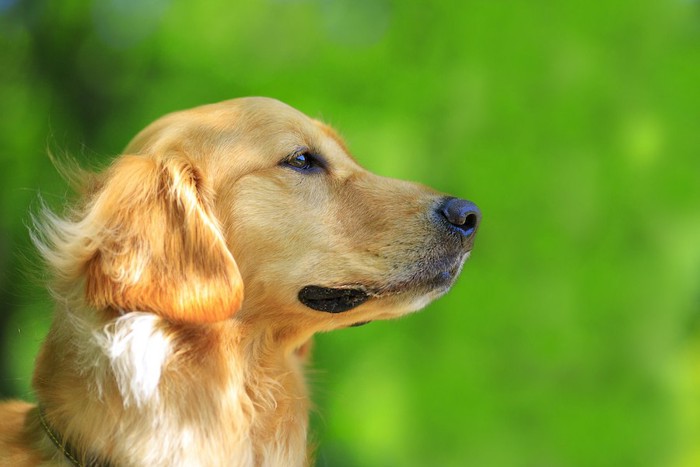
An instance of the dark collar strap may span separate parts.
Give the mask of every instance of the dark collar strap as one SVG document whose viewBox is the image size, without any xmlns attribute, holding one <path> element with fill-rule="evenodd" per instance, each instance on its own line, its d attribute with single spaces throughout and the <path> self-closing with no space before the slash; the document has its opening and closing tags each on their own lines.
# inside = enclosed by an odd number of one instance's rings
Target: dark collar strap
<svg viewBox="0 0 700 467">
<path fill-rule="evenodd" d="M 85 463 L 79 462 L 81 457 L 70 443 L 64 441 L 60 435 L 47 422 L 43 408 L 39 407 L 39 415 L 41 426 L 56 447 L 74 467 L 110 467 L 109 462 L 102 462 L 94 456 L 90 456 L 85 459 Z"/>
</svg>

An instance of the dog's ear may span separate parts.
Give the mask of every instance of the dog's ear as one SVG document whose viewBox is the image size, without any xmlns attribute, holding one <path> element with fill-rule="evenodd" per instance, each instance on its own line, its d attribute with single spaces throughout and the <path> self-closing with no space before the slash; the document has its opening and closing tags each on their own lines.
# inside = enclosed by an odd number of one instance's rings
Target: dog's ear
<svg viewBox="0 0 700 467">
<path fill-rule="evenodd" d="M 212 212 L 212 196 L 200 171 L 182 156 L 151 157 L 145 156 L 121 156 L 107 172 L 101 186 L 97 187 L 91 204 L 87 207 L 93 222 L 98 224 L 100 234 L 96 236 L 95 255 L 87 262 L 85 290 L 88 303 L 102 309 L 109 308 L 121 311 L 146 311 L 156 313 L 171 321 L 189 323 L 209 323 L 229 318 L 240 308 L 243 298 L 243 285 L 239 271 L 222 235 L 217 221 Z"/>
</svg>

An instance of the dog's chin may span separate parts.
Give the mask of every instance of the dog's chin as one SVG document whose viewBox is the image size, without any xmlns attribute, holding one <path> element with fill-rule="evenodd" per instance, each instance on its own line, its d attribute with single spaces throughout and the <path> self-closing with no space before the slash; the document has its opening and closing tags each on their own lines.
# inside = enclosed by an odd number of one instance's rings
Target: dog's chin
<svg viewBox="0 0 700 467">
<path fill-rule="evenodd" d="M 345 313 L 356 309 L 360 307 L 376 309 L 378 313 L 377 319 L 386 319 L 419 310 L 448 291 L 456 280 L 468 255 L 444 269 L 434 269 L 391 280 L 384 284 L 368 283 L 360 285 L 356 284 L 330 287 L 315 285 L 307 285 L 298 292 L 298 300 L 307 307 L 313 310 L 328 313 Z"/>
<path fill-rule="evenodd" d="M 414 311 L 425 306 L 431 301 L 445 294 L 453 285 L 457 279 L 469 255 L 467 253 L 457 259 L 449 262 L 445 261 L 395 281 L 391 282 L 375 295 L 378 299 L 396 304 L 405 304 L 409 311 Z"/>
</svg>

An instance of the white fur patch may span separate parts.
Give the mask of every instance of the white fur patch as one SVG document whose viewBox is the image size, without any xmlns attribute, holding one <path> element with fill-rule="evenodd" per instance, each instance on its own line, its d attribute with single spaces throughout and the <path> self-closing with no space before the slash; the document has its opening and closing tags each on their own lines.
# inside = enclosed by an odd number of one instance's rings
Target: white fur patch
<svg viewBox="0 0 700 467">
<path fill-rule="evenodd" d="M 94 333 L 101 349 L 108 358 L 114 377 L 126 407 L 134 403 L 137 407 L 142 407 L 149 402 L 158 400 L 158 386 L 162 372 L 172 352 L 171 339 L 161 328 L 162 319 L 154 314 L 142 312 L 129 312 L 109 324 L 100 332 Z"/>
</svg>

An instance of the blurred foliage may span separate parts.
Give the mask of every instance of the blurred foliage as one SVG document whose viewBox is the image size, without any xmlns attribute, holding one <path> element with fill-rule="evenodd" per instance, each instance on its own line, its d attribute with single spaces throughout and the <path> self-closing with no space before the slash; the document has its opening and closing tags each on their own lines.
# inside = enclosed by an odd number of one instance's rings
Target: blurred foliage
<svg viewBox="0 0 700 467">
<path fill-rule="evenodd" d="M 419 181 L 479 203 L 485 216 L 474 253 L 454 291 L 423 312 L 404 319 L 318 336 L 311 376 L 318 409 L 313 418 L 319 466 L 700 466 L 700 2 L 689 0 L 614 0 L 606 2 L 486 1 L 295 0 L 178 2 L 167 0 L 0 0 L 0 395 L 29 398 L 32 361 L 50 321 L 51 306 L 25 226 L 40 194 L 50 205 L 61 206 L 69 192 L 45 156 L 47 146 L 71 153 L 87 166 L 101 166 L 140 129 L 165 112 L 244 95 L 274 96 L 339 128 L 358 160 L 376 173 Z"/>
</svg>

